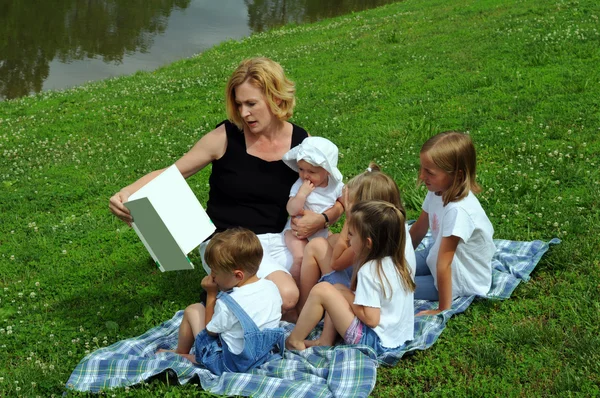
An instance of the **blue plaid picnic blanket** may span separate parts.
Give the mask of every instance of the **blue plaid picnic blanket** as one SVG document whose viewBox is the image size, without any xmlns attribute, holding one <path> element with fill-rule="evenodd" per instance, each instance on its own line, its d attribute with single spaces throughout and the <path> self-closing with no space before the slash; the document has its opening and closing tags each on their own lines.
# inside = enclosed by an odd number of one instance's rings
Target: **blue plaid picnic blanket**
<svg viewBox="0 0 600 398">
<path fill-rule="evenodd" d="M 177 312 L 173 318 L 140 336 L 124 340 L 90 353 L 76 366 L 67 383 L 67 389 L 88 392 L 97 392 L 111 388 L 130 386 L 147 381 L 158 375 L 170 376 L 182 384 L 198 379 L 203 389 L 217 394 L 262 397 L 283 396 L 306 397 L 364 397 L 369 395 L 376 383 L 377 368 L 379 364 L 394 365 L 408 352 L 427 349 L 436 341 L 443 331 L 447 322 L 453 315 L 465 311 L 476 296 L 455 298 L 452 308 L 434 316 L 415 317 L 415 339 L 400 348 L 378 357 L 370 347 L 360 346 L 313 347 L 303 351 L 285 351 L 283 359 L 269 362 L 247 373 L 227 373 L 217 376 L 172 353 L 155 354 L 159 348 L 175 349 L 177 342 L 178 330 L 184 311 Z M 493 260 L 493 271 L 492 286 L 486 298 L 495 299 L 507 299 L 521 281 L 529 281 L 529 276 L 550 245 L 559 243 L 558 238 L 547 242 L 537 241 L 526 242 L 503 240 L 495 240 L 497 251 Z M 425 309 L 436 309 L 438 303 L 415 299 L 415 313 Z M 294 325 L 282 322 L 282 326 L 290 333 Z M 314 330 L 312 337 L 316 336 L 320 331 Z M 430 243 L 426 238 L 423 245 Z"/>
</svg>

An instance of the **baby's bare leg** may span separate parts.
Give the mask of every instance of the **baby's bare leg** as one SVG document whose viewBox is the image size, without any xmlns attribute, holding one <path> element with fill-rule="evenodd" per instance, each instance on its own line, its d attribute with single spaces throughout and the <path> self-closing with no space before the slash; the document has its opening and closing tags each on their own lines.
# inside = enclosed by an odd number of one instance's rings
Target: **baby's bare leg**
<svg viewBox="0 0 600 398">
<path fill-rule="evenodd" d="M 293 258 L 293 262 L 291 267 L 290 272 L 295 281 L 298 286 L 300 282 L 300 271 L 303 257 L 304 249 L 308 242 L 306 239 L 298 239 L 294 234 L 292 230 L 287 230 L 285 233 L 285 240 L 287 248 L 289 249 L 291 253 Z"/>
<path fill-rule="evenodd" d="M 316 285 L 322 275 L 331 271 L 330 267 L 332 252 L 332 248 L 326 239 L 322 238 L 315 238 L 308 243 L 305 249 L 300 272 L 300 296 L 296 308 L 300 313 L 306 301 L 312 288 Z"/>
</svg>

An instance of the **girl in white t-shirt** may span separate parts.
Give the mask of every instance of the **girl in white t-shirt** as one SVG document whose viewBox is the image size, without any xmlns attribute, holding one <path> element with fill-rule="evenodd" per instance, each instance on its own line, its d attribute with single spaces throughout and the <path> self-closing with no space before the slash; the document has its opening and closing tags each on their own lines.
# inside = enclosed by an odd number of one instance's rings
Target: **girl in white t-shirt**
<svg viewBox="0 0 600 398">
<path fill-rule="evenodd" d="M 414 338 L 414 315 L 413 294 L 415 287 L 410 267 L 406 263 L 404 249 L 406 236 L 404 222 L 404 216 L 400 210 L 388 202 L 380 201 L 370 201 L 353 204 L 348 223 L 348 234 L 351 246 L 359 260 L 355 268 L 350 289 L 340 284 L 332 285 L 327 282 L 321 282 L 312 289 L 299 317 L 295 327 L 286 341 L 286 348 L 300 350 L 315 344 L 304 340 L 321 319 L 325 310 L 336 331 L 343 336 L 345 344 L 361 344 L 371 346 L 379 354 L 391 349 L 397 348 Z M 322 340 L 319 345 L 325 345 Z"/>
<path fill-rule="evenodd" d="M 493 240 L 494 229 L 485 212 L 474 194 L 481 190 L 476 181 L 476 155 L 474 146 L 468 134 L 450 131 L 441 133 L 429 139 L 422 147 L 420 153 L 421 164 L 419 178 L 429 191 L 423 204 L 421 214 L 410 230 L 413 247 L 417 248 L 430 228 L 434 242 L 425 250 L 416 250 L 417 263 L 415 299 L 439 300 L 438 310 L 423 311 L 416 315 L 434 315 L 451 307 L 453 298 L 461 296 L 474 295 L 485 296 L 491 286 L 492 268 L 491 263 L 492 257 L 496 250 Z"/>
</svg>

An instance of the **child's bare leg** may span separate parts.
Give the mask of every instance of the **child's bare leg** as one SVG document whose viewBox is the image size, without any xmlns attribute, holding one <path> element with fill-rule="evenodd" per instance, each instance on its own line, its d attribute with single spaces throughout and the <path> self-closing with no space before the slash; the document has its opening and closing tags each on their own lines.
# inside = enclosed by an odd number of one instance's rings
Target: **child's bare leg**
<svg viewBox="0 0 600 398">
<path fill-rule="evenodd" d="M 304 340 L 321 319 L 324 311 L 328 312 L 337 333 L 344 334 L 354 319 L 355 316 L 350 305 L 344 298 L 341 292 L 329 283 L 324 282 L 316 285 L 312 290 L 299 317 L 295 327 L 286 341 L 286 347 L 290 349 L 302 350 L 306 348 Z"/>
<path fill-rule="evenodd" d="M 340 236 L 340 234 L 338 233 L 334 234 L 330 234 L 327 239 L 327 240 L 331 247 L 334 247 Z"/>
<path fill-rule="evenodd" d="M 314 340 L 304 340 L 306 347 L 319 346 L 331 346 L 333 345 L 338 334 L 336 330 L 332 320 L 328 313 L 325 314 L 323 330 L 321 334 L 318 339 Z"/>
<path fill-rule="evenodd" d="M 162 349 L 157 351 L 158 352 L 170 351 L 187 357 L 194 343 L 196 335 L 202 331 L 205 327 L 205 308 L 203 304 L 197 303 L 189 306 L 185 309 L 183 318 L 179 328 L 178 343 L 176 350 L 166 350 Z"/>
<path fill-rule="evenodd" d="M 285 240 L 287 248 L 289 249 L 292 255 L 293 259 L 292 265 L 290 269 L 290 273 L 294 279 L 297 285 L 300 283 L 300 273 L 301 265 L 303 257 L 304 249 L 308 242 L 306 239 L 299 239 L 294 235 L 292 230 L 287 230 L 285 233 Z"/>
<path fill-rule="evenodd" d="M 338 335 L 332 320 L 327 312 L 325 315 L 323 330 L 321 334 L 318 339 L 314 340 L 304 340 L 306 347 L 317 346 L 332 346 L 334 343 Z M 341 292 L 344 297 L 350 306 L 354 301 L 354 295 L 351 290 L 347 287 L 341 284 L 336 284 L 332 286 L 334 286 L 337 290 Z"/>
<path fill-rule="evenodd" d="M 331 264 L 332 249 L 327 240 L 323 238 L 315 238 L 308 243 L 305 249 L 301 268 L 299 289 L 300 287 L 300 296 L 296 307 L 298 312 L 301 312 L 311 290 L 317 283 L 321 276 L 331 271 L 330 262 Z"/>
</svg>

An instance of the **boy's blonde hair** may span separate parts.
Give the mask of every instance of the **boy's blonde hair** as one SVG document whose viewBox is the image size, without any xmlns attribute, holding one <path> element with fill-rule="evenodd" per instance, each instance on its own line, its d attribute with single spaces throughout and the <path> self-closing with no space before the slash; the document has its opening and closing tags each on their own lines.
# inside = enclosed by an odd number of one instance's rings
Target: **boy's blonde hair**
<svg viewBox="0 0 600 398">
<path fill-rule="evenodd" d="M 405 226 L 405 217 L 399 209 L 391 203 L 379 200 L 372 200 L 367 202 L 360 202 L 353 205 L 350 212 L 349 225 L 355 234 L 359 236 L 364 245 L 363 253 L 358 254 L 358 262 L 359 266 L 355 267 L 351 284 L 351 289 L 356 290 L 358 270 L 366 263 L 370 261 L 376 261 L 377 274 L 383 289 L 384 297 L 388 297 L 386 290 L 386 284 L 391 287 L 390 283 L 383 271 L 382 260 L 386 257 L 391 257 L 402 286 L 408 291 L 414 291 L 416 286 L 411 276 L 409 267 L 405 258 L 406 231 Z M 372 243 L 371 250 L 365 246 L 368 238 Z"/>
<path fill-rule="evenodd" d="M 247 229 L 241 228 L 232 228 L 216 234 L 212 237 L 207 246 L 204 257 L 205 261 L 212 270 L 231 273 L 236 270 L 241 270 L 245 272 L 247 276 L 252 276 L 256 274 L 259 268 L 263 255 L 263 250 L 260 242 L 255 233 Z"/>
<path fill-rule="evenodd" d="M 381 200 L 391 203 L 395 206 L 402 212 L 403 216 L 406 216 L 406 212 L 403 206 L 399 189 L 395 181 L 389 176 L 381 171 L 379 166 L 375 163 L 371 162 L 367 170 L 351 179 L 346 185 L 348 192 L 350 202 L 354 204 L 362 201 Z"/>
<path fill-rule="evenodd" d="M 476 152 L 470 136 L 461 132 L 453 131 L 447 131 L 435 135 L 425 142 L 421 149 L 420 153 L 428 155 L 436 166 L 441 169 L 452 178 L 452 184 L 442 195 L 444 206 L 451 202 L 459 201 L 467 196 L 470 191 L 477 193 L 481 192 L 481 188 L 476 181 Z"/>
<path fill-rule="evenodd" d="M 243 129 L 243 119 L 239 113 L 238 107 L 236 103 L 235 92 L 235 88 L 247 81 L 255 87 L 260 89 L 264 95 L 271 111 L 279 120 L 286 121 L 293 115 L 293 109 L 295 105 L 295 84 L 285 76 L 283 69 L 280 64 L 267 58 L 261 57 L 247 59 L 241 62 L 228 81 L 226 88 L 226 109 L 228 119 L 237 126 L 240 130 Z"/>
</svg>

